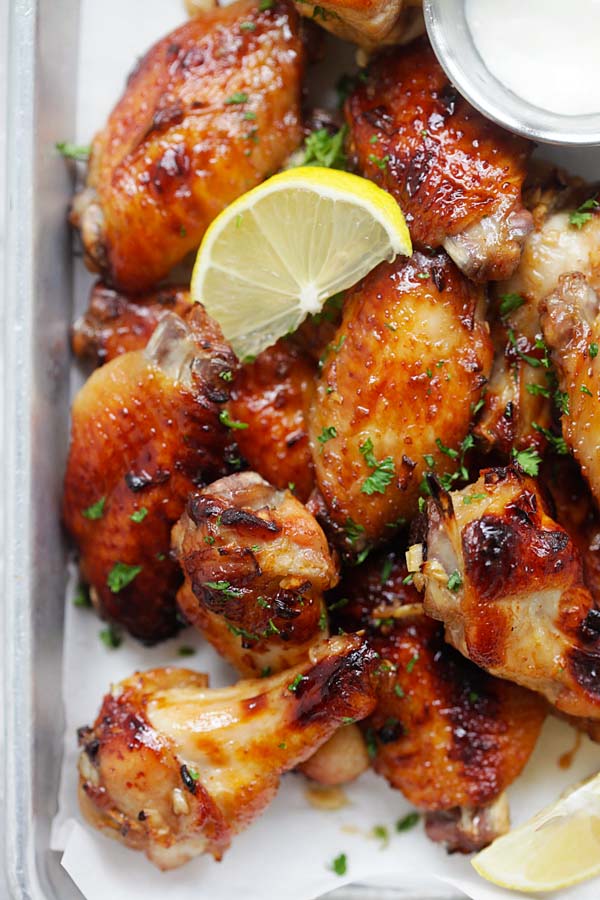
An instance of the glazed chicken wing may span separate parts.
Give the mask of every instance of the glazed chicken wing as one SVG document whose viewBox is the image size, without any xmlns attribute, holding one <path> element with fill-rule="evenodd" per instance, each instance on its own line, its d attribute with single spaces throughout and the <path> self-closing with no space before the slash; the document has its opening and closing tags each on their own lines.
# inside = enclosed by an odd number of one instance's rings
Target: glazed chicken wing
<svg viewBox="0 0 600 900">
<path fill-rule="evenodd" d="M 426 830 L 433 840 L 445 842 L 449 849 L 469 852 L 484 846 L 508 828 L 508 809 L 503 791 L 516 779 L 530 756 L 545 717 L 545 702 L 538 696 L 508 682 L 496 679 L 479 669 L 443 641 L 443 626 L 424 615 L 420 593 L 408 582 L 404 554 L 391 549 L 372 558 L 348 579 L 343 580 L 335 592 L 333 622 L 347 630 L 366 629 L 368 643 L 379 655 L 381 661 L 377 671 L 377 708 L 362 724 L 367 736 L 374 769 L 416 806 L 426 811 Z"/>
<path fill-rule="evenodd" d="M 351 150 L 355 153 L 359 170 L 394 195 L 403 209 L 414 243 L 419 247 L 443 247 L 470 278 L 480 281 L 510 277 L 519 262 L 523 241 L 532 226 L 531 214 L 522 207 L 521 190 L 526 172 L 525 167 L 532 145 L 500 129 L 469 106 L 448 80 L 425 38 L 406 47 L 385 53 L 369 66 L 367 78 L 346 101 L 346 116 L 350 131 Z"/>
<path fill-rule="evenodd" d="M 555 184 L 543 190 L 532 209 L 536 228 L 526 239 L 520 264 L 512 278 L 495 286 L 495 295 L 491 311 L 492 332 L 495 345 L 495 359 L 482 415 L 476 431 L 488 445 L 507 455 L 512 448 L 545 447 L 544 430 L 552 425 L 552 405 L 556 384 L 541 338 L 540 303 L 552 292 L 556 290 L 561 276 L 574 271 L 582 272 L 596 289 L 600 289 L 600 215 L 583 211 L 583 224 L 577 209 L 590 195 L 592 189 L 556 176 Z M 556 395 L 562 407 L 561 395 Z"/>
<path fill-rule="evenodd" d="M 236 360 L 214 322 L 210 323 L 201 306 L 196 306 L 186 321 L 172 314 L 161 323 L 145 351 L 126 353 L 94 371 L 73 402 L 71 441 L 64 486 L 63 511 L 65 522 L 79 548 L 82 577 L 92 586 L 91 597 L 104 615 L 126 627 L 135 636 L 150 643 L 168 636 L 177 629 L 175 594 L 182 578 L 178 566 L 169 557 L 171 528 L 182 513 L 190 490 L 224 472 L 223 456 L 229 433 L 219 420 L 219 413 L 229 394 L 221 375 L 232 371 Z"/>
<path fill-rule="evenodd" d="M 489 672 L 543 694 L 559 711 L 575 716 L 600 719 L 600 613 L 584 583 L 580 555 L 566 531 L 551 518 L 543 496 L 536 482 L 515 468 L 485 470 L 477 482 L 451 494 L 440 490 L 428 504 L 427 559 L 424 566 L 425 612 L 444 622 L 446 639 L 464 655 Z"/>
<path fill-rule="evenodd" d="M 262 9 L 254 0 L 239 0 L 234 5 L 209 11 L 186 23 L 150 48 L 130 77 L 124 94 L 93 143 L 86 189 L 75 199 L 72 218 L 81 230 L 88 264 L 123 290 L 143 291 L 159 281 L 189 252 L 197 248 L 209 223 L 227 204 L 277 170 L 301 141 L 300 101 L 303 53 L 294 6 L 279 0 Z"/>
<path fill-rule="evenodd" d="M 467 436 L 472 412 L 491 368 L 491 345 L 485 323 L 482 292 L 466 280 L 442 250 L 430 255 L 422 253 L 378 267 L 347 295 L 341 324 L 326 355 L 310 415 L 309 430 L 317 483 L 325 509 L 325 517 L 349 555 L 394 534 L 390 527 L 415 515 L 423 474 L 430 469 L 441 475 L 453 472 L 461 465 L 461 444 Z"/>
<path fill-rule="evenodd" d="M 228 408 L 233 419 L 247 426 L 236 431 L 236 439 L 240 451 L 249 466 L 276 487 L 283 489 L 291 485 L 296 496 L 303 502 L 308 499 L 314 484 L 314 473 L 307 432 L 307 414 L 315 391 L 316 367 L 312 360 L 289 340 L 282 339 L 259 355 L 254 361 L 242 366 L 232 389 L 232 396 Z"/>
<path fill-rule="evenodd" d="M 170 311 L 180 316 L 185 316 L 189 310 L 191 302 L 189 292 L 185 287 L 172 286 L 137 297 L 127 296 L 98 281 L 92 288 L 88 310 L 77 321 L 73 327 L 72 346 L 74 354 L 82 360 L 90 360 L 98 366 L 126 352 L 143 349 L 159 323 Z"/>
<path fill-rule="evenodd" d="M 310 756 L 348 718 L 359 720 L 372 711 L 375 702 L 372 681 L 375 656 L 357 636 L 336 637 L 315 647 L 302 665 L 267 679 L 245 681 L 225 689 L 208 690 L 206 677 L 183 669 L 160 669 L 137 674 L 113 687 L 106 697 L 93 727 L 79 730 L 82 751 L 79 763 L 81 808 L 90 823 L 133 849 L 142 850 L 161 869 L 174 868 L 207 851 L 219 860 L 235 835 L 264 810 L 276 792 L 282 775 Z"/>
<path fill-rule="evenodd" d="M 330 31 L 343 39 L 356 43 L 367 49 L 373 49 L 383 45 L 405 42 L 422 33 L 424 26 L 421 9 L 422 0 L 325 0 L 319 5 L 303 0 L 297 0 L 296 7 L 300 13 L 311 18 Z"/>
<path fill-rule="evenodd" d="M 322 593 L 338 583 L 337 569 L 320 526 L 304 506 L 287 490 L 277 490 L 253 472 L 243 472 L 217 481 L 190 498 L 185 512 L 172 531 L 173 549 L 186 577 L 178 596 L 178 603 L 186 619 L 202 632 L 218 651 L 244 675 L 259 675 L 266 670 L 276 672 L 295 664 L 305 658 L 309 649 L 328 629 Z"/>
<path fill-rule="evenodd" d="M 565 440 L 581 467 L 597 503 L 600 502 L 600 414 L 598 406 L 600 395 L 600 361 L 597 357 L 600 345 L 600 296 L 583 273 L 577 273 L 560 277 L 558 289 L 541 304 L 541 320 L 545 338 L 558 374 L 560 388 L 568 399 L 562 418 L 562 429 Z"/>
</svg>

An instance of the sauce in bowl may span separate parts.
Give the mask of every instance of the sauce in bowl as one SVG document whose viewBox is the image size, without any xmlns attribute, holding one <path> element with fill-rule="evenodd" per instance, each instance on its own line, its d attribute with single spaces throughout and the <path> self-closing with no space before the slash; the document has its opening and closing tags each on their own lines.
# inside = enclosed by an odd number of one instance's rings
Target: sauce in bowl
<svg viewBox="0 0 600 900">
<path fill-rule="evenodd" d="M 544 110 L 563 115 L 600 114 L 600 0 L 466 0 L 466 17 L 475 45 L 489 71 L 516 95 Z"/>
</svg>

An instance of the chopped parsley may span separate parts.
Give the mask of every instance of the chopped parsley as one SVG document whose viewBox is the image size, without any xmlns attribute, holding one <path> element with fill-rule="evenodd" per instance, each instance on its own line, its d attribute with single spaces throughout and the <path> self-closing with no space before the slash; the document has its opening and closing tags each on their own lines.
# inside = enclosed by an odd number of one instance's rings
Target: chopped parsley
<svg viewBox="0 0 600 900">
<path fill-rule="evenodd" d="M 72 601 L 74 606 L 82 608 L 88 608 L 92 606 L 91 602 L 87 588 L 83 585 L 79 585 L 75 594 Z"/>
<path fill-rule="evenodd" d="M 243 104 L 247 102 L 249 98 L 249 94 L 239 91 L 241 92 L 236 92 L 224 101 L 226 105 L 232 105 Z"/>
<path fill-rule="evenodd" d="M 349 598 L 341 598 L 328 606 L 328 610 L 331 612 L 344 607 L 349 603 Z"/>
<path fill-rule="evenodd" d="M 463 505 L 469 505 L 473 502 L 477 500 L 486 499 L 487 494 L 483 493 L 474 493 L 472 494 L 463 496 Z"/>
<path fill-rule="evenodd" d="M 365 740 L 369 757 L 373 759 L 377 754 L 378 749 L 376 736 L 374 728 L 368 728 L 365 735 Z"/>
<path fill-rule="evenodd" d="M 131 583 L 142 570 L 142 566 L 131 565 L 117 561 L 107 576 L 107 585 L 112 593 L 118 593 L 124 588 Z"/>
<path fill-rule="evenodd" d="M 318 628 L 319 626 L 319 630 L 323 631 L 327 629 L 328 623 L 327 614 L 325 610 L 322 610 L 320 614 Z"/>
<path fill-rule="evenodd" d="M 341 721 L 342 721 L 342 724 L 347 726 L 350 725 L 354 724 L 356 722 L 356 718 L 354 717 L 343 717 Z"/>
<path fill-rule="evenodd" d="M 97 501 L 82 511 L 82 515 L 89 520 L 98 520 L 103 517 L 106 500 L 106 496 L 103 496 Z"/>
<path fill-rule="evenodd" d="M 348 517 L 345 524 L 344 528 L 347 539 L 352 545 L 365 531 L 363 526 L 357 523 L 350 517 Z"/>
<path fill-rule="evenodd" d="M 215 581 L 204 582 L 204 587 L 221 592 L 225 597 L 230 598 L 240 597 L 241 592 L 239 588 L 232 587 L 229 581 L 223 580 Z"/>
<path fill-rule="evenodd" d="M 316 438 L 321 445 L 321 453 L 323 449 L 323 446 L 330 440 L 337 437 L 337 429 L 333 426 L 323 427 L 321 434 Z"/>
<path fill-rule="evenodd" d="M 479 694 L 475 691 L 470 691 L 468 697 L 470 703 L 476 703 L 479 698 Z"/>
<path fill-rule="evenodd" d="M 299 673 L 294 677 L 292 682 L 288 686 L 288 690 L 293 693 L 295 693 L 302 682 L 307 677 Z"/>
<path fill-rule="evenodd" d="M 261 596 L 257 598 L 257 605 L 262 608 L 269 608 L 270 604 L 269 603 L 264 597 Z"/>
<path fill-rule="evenodd" d="M 394 686 L 394 693 L 397 697 L 402 698 L 406 695 L 403 689 L 400 684 L 396 683 Z"/>
<path fill-rule="evenodd" d="M 568 455 L 568 448 L 566 442 L 562 436 L 555 435 L 548 429 L 541 426 L 537 422 L 532 422 L 532 427 L 537 431 L 545 436 L 551 449 L 559 455 Z"/>
<path fill-rule="evenodd" d="M 256 30 L 256 25 L 255 23 L 250 21 L 245 21 L 247 22 L 242 22 L 240 25 L 240 30 L 252 32 Z"/>
<path fill-rule="evenodd" d="M 131 514 L 130 518 L 133 522 L 137 523 L 141 523 L 145 519 L 148 514 L 148 510 L 146 507 L 142 507 L 138 510 L 136 510 Z"/>
<path fill-rule="evenodd" d="M 396 822 L 396 832 L 404 832 L 409 830 L 413 828 L 418 822 L 420 818 L 419 813 L 415 812 L 411 812 Z"/>
<path fill-rule="evenodd" d="M 385 559 L 381 571 L 380 580 L 381 584 L 385 584 L 389 578 L 393 568 L 394 562 L 393 557 L 389 556 Z"/>
<path fill-rule="evenodd" d="M 419 654 L 420 653 L 416 652 L 409 661 L 406 666 L 406 671 L 410 674 L 413 670 L 415 665 L 419 658 Z"/>
<path fill-rule="evenodd" d="M 368 157 L 368 161 L 375 165 L 381 171 L 385 171 L 390 158 L 387 154 L 382 158 L 377 157 L 375 154 L 371 153 Z"/>
<path fill-rule="evenodd" d="M 230 370 L 225 370 L 219 374 L 219 376 L 223 381 L 227 382 L 231 382 L 233 379 L 233 372 Z"/>
<path fill-rule="evenodd" d="M 541 458 L 537 450 L 530 448 L 518 451 L 514 447 L 512 451 L 512 456 L 515 461 L 526 474 L 532 477 L 537 477 L 541 462 Z"/>
<path fill-rule="evenodd" d="M 187 645 L 183 645 L 178 648 L 178 655 L 181 657 L 187 657 L 195 655 L 196 651 L 194 647 Z"/>
<path fill-rule="evenodd" d="M 204 543 L 208 544 L 209 545 L 213 545 L 215 542 L 215 537 L 211 535 L 206 535 L 204 538 Z"/>
<path fill-rule="evenodd" d="M 263 678 L 268 677 L 272 674 L 272 670 L 270 666 L 267 666 L 261 670 L 260 677 Z"/>
<path fill-rule="evenodd" d="M 593 393 L 592 392 L 586 385 L 582 384 L 581 386 L 580 384 L 580 393 L 585 394 L 591 397 L 593 397 Z"/>
<path fill-rule="evenodd" d="M 119 633 L 112 624 L 98 632 L 102 643 L 109 649 L 117 649 L 122 643 L 122 638 Z"/>
<path fill-rule="evenodd" d="M 462 578 L 458 570 L 454 570 L 448 577 L 447 586 L 450 591 L 455 592 L 459 590 L 463 583 Z"/>
<path fill-rule="evenodd" d="M 499 308 L 501 318 L 506 318 L 513 312 L 525 304 L 525 299 L 520 294 L 514 293 L 509 293 L 507 294 L 501 295 L 501 302 Z"/>
<path fill-rule="evenodd" d="M 542 396 L 546 398 L 550 398 L 551 394 L 550 389 L 539 384 L 535 383 L 526 383 L 526 389 L 529 394 L 533 396 Z"/>
<path fill-rule="evenodd" d="M 556 390 L 554 394 L 554 400 L 556 405 L 560 412 L 568 416 L 570 412 L 569 397 L 567 392 Z"/>
<path fill-rule="evenodd" d="M 68 141 L 55 143 L 55 147 L 62 156 L 69 159 L 80 161 L 87 161 L 90 155 L 91 149 L 90 145 L 77 145 Z"/>
<path fill-rule="evenodd" d="M 590 343 L 589 348 L 589 355 L 591 358 L 595 358 L 598 354 L 599 350 L 599 347 L 597 343 Z"/>
<path fill-rule="evenodd" d="M 386 826 L 382 825 L 374 825 L 372 831 L 373 837 L 381 841 L 385 845 L 389 843 L 389 830 Z"/>
<path fill-rule="evenodd" d="M 340 853 L 332 862 L 329 867 L 336 875 L 341 876 L 345 875 L 347 872 L 347 857 L 345 853 Z"/>
<path fill-rule="evenodd" d="M 275 0 L 260 0 L 259 9 L 261 12 L 269 10 L 273 8 Z"/>
<path fill-rule="evenodd" d="M 231 633 L 236 637 L 240 637 L 248 641 L 255 641 L 259 640 L 258 635 L 252 633 L 241 627 L 236 626 L 230 622 L 226 622 L 226 626 Z"/>
<path fill-rule="evenodd" d="M 342 170 L 346 168 L 347 159 L 344 149 L 344 142 L 349 128 L 345 125 L 334 134 L 330 134 L 326 128 L 320 128 L 315 130 L 306 138 L 304 148 L 304 156 L 301 161 L 300 165 L 318 166 Z"/>
<path fill-rule="evenodd" d="M 436 445 L 441 452 L 446 455 L 452 459 L 457 459 L 459 455 L 459 451 L 444 445 L 439 436 L 435 441 Z"/>
<path fill-rule="evenodd" d="M 243 430 L 249 427 L 247 423 L 235 420 L 232 420 L 227 410 L 221 410 L 219 414 L 219 420 L 224 426 L 233 430 Z"/>
<path fill-rule="evenodd" d="M 527 354 L 521 350 L 518 345 L 518 341 L 513 330 L 512 329 L 508 329 L 507 333 L 509 341 L 519 357 L 526 363 L 535 368 L 539 368 L 544 364 L 543 361 L 536 357 Z"/>
<path fill-rule="evenodd" d="M 277 634 L 280 634 L 280 630 L 274 623 L 271 617 L 268 622 L 267 627 L 264 632 L 264 636 L 266 637 Z"/>
<path fill-rule="evenodd" d="M 590 198 L 583 203 L 573 212 L 569 216 L 569 224 L 579 230 L 592 218 L 592 211 L 599 207 L 598 201 L 594 198 Z"/>
<path fill-rule="evenodd" d="M 385 489 L 391 482 L 395 474 L 395 469 L 393 459 L 390 455 L 382 460 L 378 461 L 375 456 L 373 450 L 373 443 L 369 437 L 365 442 L 359 446 L 359 451 L 363 456 L 368 466 L 374 471 L 366 478 L 361 487 L 361 492 L 370 496 L 375 493 L 385 493 Z"/>
</svg>

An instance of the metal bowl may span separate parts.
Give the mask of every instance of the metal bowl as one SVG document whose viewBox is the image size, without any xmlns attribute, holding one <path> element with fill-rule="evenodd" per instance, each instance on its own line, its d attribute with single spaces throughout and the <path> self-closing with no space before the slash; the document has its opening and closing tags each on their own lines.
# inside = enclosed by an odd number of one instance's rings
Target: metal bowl
<svg viewBox="0 0 600 900">
<path fill-rule="evenodd" d="M 429 38 L 440 63 L 453 83 L 464 97 L 484 115 L 510 130 L 536 141 L 573 146 L 600 145 L 600 113 L 569 115 L 554 113 L 543 109 L 521 98 L 508 88 L 489 71 L 476 46 L 467 21 L 465 0 L 424 0 L 424 15 Z"/>
</svg>

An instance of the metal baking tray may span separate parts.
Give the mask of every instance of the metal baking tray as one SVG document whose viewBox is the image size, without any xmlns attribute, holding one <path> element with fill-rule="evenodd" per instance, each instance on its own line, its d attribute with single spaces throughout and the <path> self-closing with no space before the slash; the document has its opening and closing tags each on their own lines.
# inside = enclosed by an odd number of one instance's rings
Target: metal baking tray
<svg viewBox="0 0 600 900">
<path fill-rule="evenodd" d="M 71 237 L 65 217 L 73 186 L 73 174 L 54 150 L 56 140 L 75 132 L 76 80 L 79 33 L 79 0 L 8 0 L 7 116 L 6 139 L 5 291 L 0 316 L 3 334 L 0 358 L 0 412 L 2 419 L 0 502 L 0 569 L 3 603 L 3 700 L 0 706 L 2 781 L 0 787 L 0 831 L 3 859 L 0 863 L 0 893 L 2 897 L 69 900 L 82 896 L 60 865 L 59 855 L 48 850 L 52 817 L 56 811 L 64 725 L 61 679 L 63 627 L 68 547 L 59 522 L 60 497 L 68 437 L 70 365 L 68 337 L 73 310 Z M 335 891 L 336 900 L 425 899 L 414 892 L 355 886 Z"/>
</svg>

